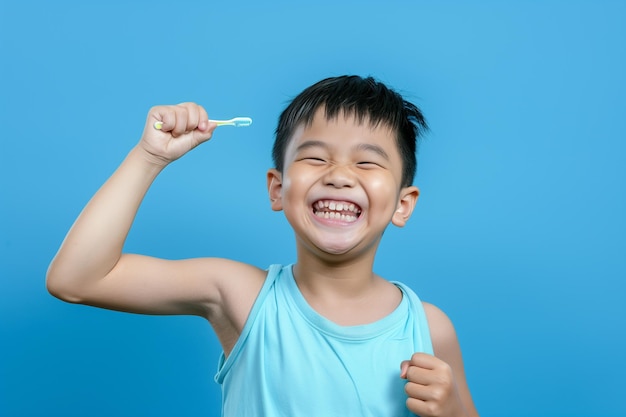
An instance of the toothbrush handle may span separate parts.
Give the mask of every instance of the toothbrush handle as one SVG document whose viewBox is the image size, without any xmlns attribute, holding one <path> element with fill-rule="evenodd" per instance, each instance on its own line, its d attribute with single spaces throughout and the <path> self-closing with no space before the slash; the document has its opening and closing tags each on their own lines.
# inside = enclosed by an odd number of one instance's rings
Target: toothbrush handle
<svg viewBox="0 0 626 417">
<path fill-rule="evenodd" d="M 231 125 L 235 124 L 229 121 L 219 120 L 210 120 L 208 121 L 216 123 L 217 126 Z M 159 130 L 161 130 L 163 126 L 163 122 L 161 121 L 156 121 L 153 125 L 154 129 Z"/>
</svg>

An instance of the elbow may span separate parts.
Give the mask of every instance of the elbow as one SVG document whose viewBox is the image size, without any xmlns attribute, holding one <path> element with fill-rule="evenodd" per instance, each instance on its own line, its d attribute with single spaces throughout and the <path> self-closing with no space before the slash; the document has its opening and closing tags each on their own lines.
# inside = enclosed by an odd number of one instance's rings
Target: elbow
<svg viewBox="0 0 626 417">
<path fill-rule="evenodd" d="M 82 302 L 81 298 L 78 297 L 70 292 L 55 284 L 51 284 L 51 282 L 47 280 L 46 285 L 47 291 L 53 296 L 63 301 L 75 304 L 81 304 Z"/>
<path fill-rule="evenodd" d="M 62 274 L 57 273 L 52 266 L 48 270 L 46 276 L 46 289 L 51 295 L 63 301 L 75 304 L 80 304 L 84 302 L 84 300 L 74 286 L 64 280 Z"/>
</svg>

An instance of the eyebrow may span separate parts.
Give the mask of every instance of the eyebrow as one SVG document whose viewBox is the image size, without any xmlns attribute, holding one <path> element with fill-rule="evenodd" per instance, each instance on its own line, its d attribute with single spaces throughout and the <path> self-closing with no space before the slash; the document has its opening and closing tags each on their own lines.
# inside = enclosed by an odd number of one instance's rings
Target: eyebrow
<svg viewBox="0 0 626 417">
<path fill-rule="evenodd" d="M 356 146 L 356 150 L 360 151 L 373 152 L 387 160 L 390 160 L 389 156 L 385 150 L 381 147 L 377 145 L 365 143 L 362 143 Z M 328 149 L 329 145 L 325 142 L 317 140 L 307 140 L 299 145 L 295 151 L 299 152 L 306 149 L 317 147 Z"/>
<path fill-rule="evenodd" d="M 373 152 L 377 154 L 387 160 L 390 160 L 389 156 L 382 147 L 376 145 L 364 143 L 365 144 L 360 144 L 357 146 L 357 150 L 367 151 L 369 152 Z"/>
<path fill-rule="evenodd" d="M 299 145 L 296 149 L 297 152 L 299 152 L 306 149 L 316 147 L 321 147 L 326 149 L 330 147 L 324 142 L 317 140 L 307 140 Z"/>
</svg>

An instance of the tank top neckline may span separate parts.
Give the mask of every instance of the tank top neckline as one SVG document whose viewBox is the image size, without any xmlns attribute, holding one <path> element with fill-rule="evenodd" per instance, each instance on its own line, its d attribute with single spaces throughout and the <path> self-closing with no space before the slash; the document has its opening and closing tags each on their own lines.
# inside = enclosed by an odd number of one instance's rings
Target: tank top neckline
<svg viewBox="0 0 626 417">
<path fill-rule="evenodd" d="M 402 299 L 398 306 L 390 313 L 386 316 L 376 321 L 367 324 L 347 326 L 340 325 L 323 316 L 311 307 L 301 292 L 295 280 L 293 273 L 293 264 L 285 266 L 283 277 L 286 281 L 286 286 L 287 292 L 303 318 L 320 331 L 328 335 L 339 339 L 350 340 L 364 340 L 377 337 L 384 333 L 392 331 L 398 326 L 403 324 L 409 309 L 407 295 L 401 285 L 392 281 L 402 292 Z"/>
</svg>

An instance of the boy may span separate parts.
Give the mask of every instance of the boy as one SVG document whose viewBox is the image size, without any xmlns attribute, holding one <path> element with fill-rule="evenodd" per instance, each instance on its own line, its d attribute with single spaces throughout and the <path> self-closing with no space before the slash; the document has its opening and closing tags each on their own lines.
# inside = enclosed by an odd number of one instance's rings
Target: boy
<svg viewBox="0 0 626 417">
<path fill-rule="evenodd" d="M 296 235 L 297 263 L 287 266 L 273 265 L 267 271 L 231 260 L 208 258 L 173 261 L 122 253 L 124 242 L 145 192 L 164 167 L 201 143 L 210 139 L 216 127 L 202 107 L 192 103 L 151 108 L 142 138 L 113 175 L 92 198 L 72 227 L 49 269 L 46 282 L 50 293 L 66 301 L 143 314 L 194 314 L 209 320 L 223 348 L 216 380 L 223 388 L 223 416 L 404 416 L 477 416 L 465 379 L 460 350 L 452 324 L 444 313 L 430 304 L 422 303 L 408 287 L 382 279 L 372 271 L 376 250 L 389 221 L 400 228 L 408 221 L 420 193 L 414 185 L 416 139 L 427 127 L 420 110 L 384 85 L 368 77 L 345 76 L 322 80 L 297 96 L 280 116 L 273 152 L 275 166 L 266 173 L 271 209 L 284 212 Z M 160 130 L 153 128 L 155 122 L 163 122 Z"/>
</svg>

